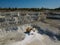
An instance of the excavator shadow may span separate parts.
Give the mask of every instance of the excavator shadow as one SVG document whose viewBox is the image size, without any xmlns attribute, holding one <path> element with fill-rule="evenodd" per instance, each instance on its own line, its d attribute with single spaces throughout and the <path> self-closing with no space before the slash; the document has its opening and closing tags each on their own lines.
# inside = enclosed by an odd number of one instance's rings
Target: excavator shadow
<svg viewBox="0 0 60 45">
<path fill-rule="evenodd" d="M 36 25 L 32 25 L 33 27 L 37 29 L 39 34 L 43 35 L 43 34 L 48 35 L 52 40 L 56 40 L 56 38 L 57 38 L 57 40 L 59 40 L 60 41 L 60 34 L 56 34 L 54 32 L 50 31 L 48 29 L 46 30 L 41 29 L 39 26 Z M 57 37 L 55 38 L 55 37 Z"/>
</svg>

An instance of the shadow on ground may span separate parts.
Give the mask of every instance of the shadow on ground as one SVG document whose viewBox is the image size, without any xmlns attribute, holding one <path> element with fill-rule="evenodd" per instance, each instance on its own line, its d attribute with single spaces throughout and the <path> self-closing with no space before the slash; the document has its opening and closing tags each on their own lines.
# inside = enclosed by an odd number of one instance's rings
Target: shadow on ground
<svg viewBox="0 0 60 45">
<path fill-rule="evenodd" d="M 44 35 L 42 34 L 48 35 L 51 39 L 56 40 L 56 39 L 60 41 L 60 34 L 55 34 L 54 32 L 47 30 L 49 29 L 45 30 L 41 29 L 40 27 L 36 25 L 31 25 L 39 31 L 37 32 L 41 34 Z M 56 37 L 56 38 L 55 39 L 55 37 Z"/>
</svg>

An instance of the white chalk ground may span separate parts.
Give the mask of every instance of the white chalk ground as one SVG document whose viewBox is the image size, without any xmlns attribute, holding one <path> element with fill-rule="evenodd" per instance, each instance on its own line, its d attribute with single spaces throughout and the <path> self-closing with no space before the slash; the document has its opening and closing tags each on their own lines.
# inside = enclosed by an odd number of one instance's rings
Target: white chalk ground
<svg viewBox="0 0 60 45">
<path fill-rule="evenodd" d="M 42 41 L 44 38 L 43 36 L 37 33 L 37 31 L 36 31 L 32 33 L 34 34 L 32 35 L 31 33 L 30 35 L 26 34 L 25 39 L 21 41 L 13 43 L 14 44 L 9 44 L 12 45 L 27 45 L 33 41 L 37 39 L 38 40 Z M 44 44 L 42 43 L 41 41 L 42 45 Z"/>
<path fill-rule="evenodd" d="M 55 42 L 49 38 L 49 36 L 45 35 L 38 34 L 37 31 L 36 32 L 30 32 L 33 33 L 33 35 L 28 35 L 28 34 L 25 34 L 25 37 L 24 40 L 21 41 L 13 42 L 11 44 L 7 44 L 7 45 L 60 45 L 60 41 Z M 43 26 L 42 24 L 38 23 L 38 26 L 40 24 L 40 26 L 42 29 L 45 29 L 50 26 L 47 26 L 44 24 Z M 27 26 L 24 26 L 23 24 L 22 28 L 19 27 L 19 29 L 18 32 L 20 32 L 21 29 L 22 31 L 26 29 L 26 27 L 29 26 L 27 25 Z M 46 27 L 46 28 L 45 27 Z M 49 29 L 50 29 L 50 28 Z M 53 29 L 52 29 L 53 30 Z M 25 31 L 24 31 L 25 32 Z M 57 31 L 56 32 L 57 32 Z"/>
</svg>

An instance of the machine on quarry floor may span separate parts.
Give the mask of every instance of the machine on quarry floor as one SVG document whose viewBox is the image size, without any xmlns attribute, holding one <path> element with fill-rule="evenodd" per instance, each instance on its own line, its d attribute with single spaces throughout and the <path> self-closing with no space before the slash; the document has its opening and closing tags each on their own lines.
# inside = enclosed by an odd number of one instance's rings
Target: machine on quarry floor
<svg viewBox="0 0 60 45">
<path fill-rule="evenodd" d="M 30 27 L 27 27 L 26 29 L 26 33 L 30 33 L 30 31 L 34 28 Z"/>
</svg>

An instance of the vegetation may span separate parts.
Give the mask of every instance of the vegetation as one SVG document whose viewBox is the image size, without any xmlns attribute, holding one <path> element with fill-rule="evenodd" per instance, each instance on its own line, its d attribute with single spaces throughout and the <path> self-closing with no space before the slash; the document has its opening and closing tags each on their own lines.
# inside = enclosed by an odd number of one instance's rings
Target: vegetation
<svg viewBox="0 0 60 45">
<path fill-rule="evenodd" d="M 10 8 L 0 8 L 0 11 L 3 10 L 7 11 L 6 10 L 10 11 L 21 10 L 32 11 L 39 11 L 50 10 L 54 11 L 59 10 L 60 12 L 60 7 L 58 8 L 53 9 L 45 8 L 41 7 L 43 8 L 12 8 L 8 7 Z"/>
<path fill-rule="evenodd" d="M 6 11 L 8 11 L 6 10 L 11 11 L 20 10 L 24 11 L 22 10 L 27 11 L 43 11 L 47 10 L 54 11 L 60 11 L 60 7 L 58 8 L 53 9 L 45 8 L 41 7 L 43 8 L 12 8 L 8 7 L 10 8 L 0 8 L 0 12 L 1 10 Z"/>
</svg>

